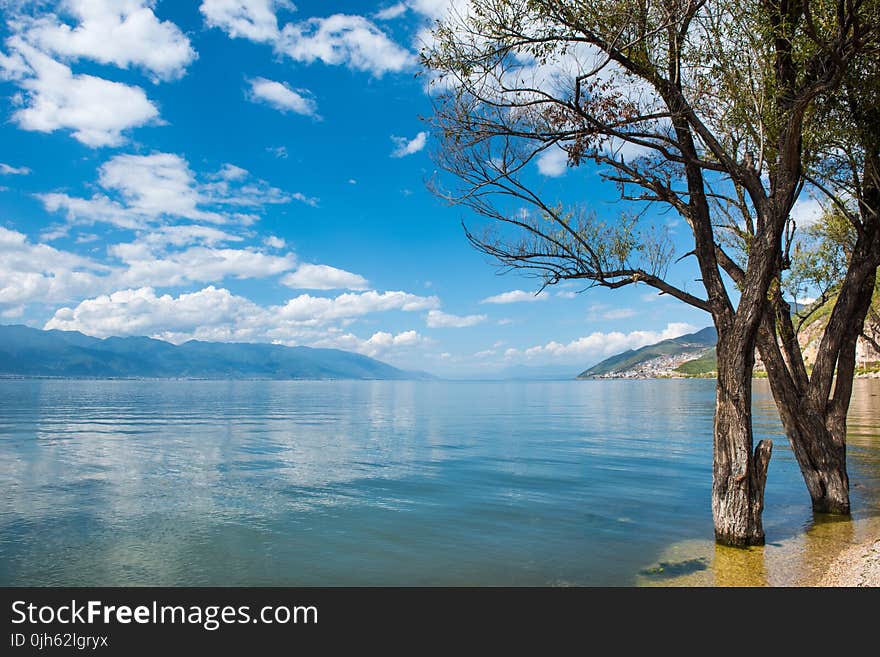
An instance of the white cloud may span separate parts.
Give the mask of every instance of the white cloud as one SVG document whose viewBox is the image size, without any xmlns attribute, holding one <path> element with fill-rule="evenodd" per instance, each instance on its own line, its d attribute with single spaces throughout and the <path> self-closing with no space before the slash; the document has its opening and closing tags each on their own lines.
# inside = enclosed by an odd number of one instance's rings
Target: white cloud
<svg viewBox="0 0 880 657">
<path fill-rule="evenodd" d="M 277 6 L 289 6 L 289 3 L 270 0 L 203 0 L 200 10 L 209 26 L 219 28 L 234 38 L 244 38 L 257 42 L 271 42 L 277 40 L 280 35 L 275 11 Z"/>
<path fill-rule="evenodd" d="M 270 248 L 277 249 L 282 249 L 286 247 L 286 241 L 282 238 L 272 235 L 270 235 L 263 240 L 263 244 Z"/>
<path fill-rule="evenodd" d="M 230 36 L 244 38 L 260 43 L 271 44 L 276 52 L 283 54 L 298 62 L 311 63 L 320 61 L 328 65 L 342 65 L 351 69 L 368 72 L 378 77 L 387 72 L 398 72 L 415 65 L 415 55 L 392 41 L 380 28 L 363 16 L 338 14 L 323 18 L 309 18 L 301 21 L 288 23 L 279 28 L 277 13 L 278 8 L 291 8 L 290 3 L 267 0 L 205 0 L 200 8 L 209 26 L 222 29 Z"/>
<path fill-rule="evenodd" d="M 555 296 L 559 298 L 573 299 L 578 297 L 578 293 L 574 291 L 568 290 L 562 290 L 557 292 L 556 292 Z"/>
<path fill-rule="evenodd" d="M 117 155 L 101 167 L 99 181 L 102 187 L 118 192 L 125 202 L 125 206 L 137 214 L 149 217 L 166 215 L 221 223 L 225 220 L 215 213 L 198 209 L 201 197 L 195 185 L 195 178 L 186 161 L 178 155 L 169 153 L 155 153 L 150 155 Z"/>
<path fill-rule="evenodd" d="M 289 156 L 286 146 L 279 146 L 277 147 L 267 147 L 267 151 L 274 155 L 277 159 L 287 159 Z"/>
<path fill-rule="evenodd" d="M 819 201 L 811 197 L 808 197 L 797 200 L 791 211 L 790 216 L 796 223 L 798 227 L 803 228 L 813 225 L 820 220 L 823 214 L 824 210 Z"/>
<path fill-rule="evenodd" d="M 379 20 L 392 20 L 399 17 L 407 11 L 408 7 L 405 2 L 399 2 L 378 11 L 374 14 L 375 18 Z"/>
<path fill-rule="evenodd" d="M 301 89 L 294 90 L 283 83 L 259 77 L 249 81 L 250 87 L 248 98 L 253 102 L 263 102 L 280 111 L 284 112 L 288 111 L 307 116 L 318 118 L 317 104 L 309 91 Z"/>
<path fill-rule="evenodd" d="M 279 317 L 285 320 L 315 324 L 328 323 L 337 320 L 353 318 L 373 313 L 397 310 L 407 312 L 426 310 L 438 307 L 440 302 L 437 297 L 423 297 L 400 291 L 379 292 L 371 290 L 360 293 L 345 293 L 334 298 L 318 297 L 304 294 L 291 299 L 277 310 Z"/>
<path fill-rule="evenodd" d="M 103 195 L 96 195 L 89 199 L 77 198 L 64 193 L 42 193 L 37 195 L 47 211 L 54 213 L 64 213 L 69 222 L 85 224 L 104 223 L 127 229 L 137 229 L 146 227 L 145 218 L 134 212 L 128 210 L 123 206 Z"/>
<path fill-rule="evenodd" d="M 73 74 L 70 68 L 27 45 L 16 36 L 6 41 L 25 64 L 25 71 L 10 72 L 8 63 L 0 62 L 8 76 L 14 75 L 18 84 L 24 91 L 24 106 L 13 113 L 12 118 L 22 129 L 47 133 L 59 130 L 71 130 L 73 138 L 90 147 L 117 146 L 125 141 L 123 134 L 126 130 L 156 122 L 160 113 L 141 88 L 124 84 L 85 74 Z"/>
<path fill-rule="evenodd" d="M 75 330 L 97 337 L 144 335 L 180 342 L 171 338 L 179 334 L 207 339 L 206 335 L 225 334 L 230 341 L 254 332 L 249 318 L 258 317 L 262 311 L 259 307 L 246 299 L 232 295 L 229 291 L 211 286 L 202 290 L 173 297 L 168 295 L 157 296 L 153 288 L 127 289 L 83 301 L 74 308 L 61 308 L 45 325 L 45 329 Z"/>
<path fill-rule="evenodd" d="M 468 6 L 473 0 L 407 0 L 407 5 L 414 11 L 431 19 L 440 19 L 446 17 L 449 12 L 453 10 L 457 11 L 461 15 L 465 15 Z"/>
<path fill-rule="evenodd" d="M 426 316 L 426 325 L 430 328 L 463 328 L 473 326 L 489 319 L 486 315 L 477 315 L 459 316 L 443 312 L 439 310 L 430 310 Z"/>
<path fill-rule="evenodd" d="M 363 16 L 336 14 L 325 18 L 313 18 L 297 23 L 290 23 L 284 26 L 276 48 L 296 61 L 308 63 L 319 61 L 331 65 L 344 65 L 352 69 L 368 72 L 378 77 L 387 72 L 398 72 L 410 67 L 416 62 L 412 54 L 395 43 L 374 24 Z"/>
<path fill-rule="evenodd" d="M 296 192 L 289 195 L 293 199 L 314 207 L 317 207 L 319 200 L 318 198 L 306 196 L 304 193 Z"/>
<path fill-rule="evenodd" d="M 165 218 L 180 218 L 217 224 L 251 224 L 258 218 L 241 210 L 242 208 L 259 209 L 270 204 L 285 204 L 295 199 L 313 206 L 318 200 L 299 193 L 289 194 L 261 180 L 254 180 L 246 170 L 226 163 L 220 171 L 210 176 L 211 182 L 199 183 L 186 160 L 178 155 L 169 153 L 154 153 L 149 155 L 117 155 L 100 167 L 98 182 L 113 198 L 105 194 L 96 194 L 87 199 L 73 197 L 64 193 L 47 193 L 38 195 L 48 211 L 65 213 L 69 222 L 82 224 L 107 223 L 129 229 L 142 229 Z"/>
<path fill-rule="evenodd" d="M 24 306 L 11 306 L 0 311 L 0 317 L 7 319 L 15 319 L 19 318 L 23 315 L 25 310 Z"/>
<path fill-rule="evenodd" d="M 596 332 L 565 344 L 554 341 L 522 350 L 509 349 L 504 353 L 507 360 L 520 360 L 552 362 L 565 360 L 578 359 L 586 364 L 628 349 L 635 349 L 664 340 L 695 332 L 696 328 L 688 323 L 670 323 L 661 331 L 652 331 L 612 332 L 606 333 Z"/>
<path fill-rule="evenodd" d="M 31 170 L 27 167 L 15 167 L 4 163 L 0 163 L 0 175 L 27 175 L 31 173 Z"/>
<path fill-rule="evenodd" d="M 517 289 L 496 295 L 484 299 L 479 303 L 498 304 L 506 304 L 522 302 L 532 302 L 544 300 L 548 297 L 547 292 L 542 292 L 538 294 Z"/>
<path fill-rule="evenodd" d="M 414 138 L 410 140 L 404 137 L 392 136 L 391 139 L 394 143 L 395 147 L 391 155 L 392 157 L 399 158 L 414 154 L 424 149 L 427 139 L 428 133 L 423 131 L 417 134 Z"/>
<path fill-rule="evenodd" d="M 222 167 L 213 177 L 217 179 L 228 181 L 239 181 L 248 177 L 249 173 L 247 170 L 232 164 L 226 162 Z"/>
<path fill-rule="evenodd" d="M 297 270 L 283 277 L 280 282 L 289 287 L 296 289 L 329 290 L 337 289 L 364 290 L 368 288 L 368 281 L 362 276 L 326 265 L 302 264 Z"/>
<path fill-rule="evenodd" d="M 54 303 L 66 301 L 81 295 L 92 293 L 103 286 L 105 279 L 104 274 L 108 268 L 89 259 L 42 244 L 31 244 L 23 233 L 0 227 L 0 307 L 17 306 L 30 302 Z"/>
<path fill-rule="evenodd" d="M 537 165 L 540 173 L 545 176 L 552 177 L 559 177 L 565 174 L 568 168 L 568 156 L 567 152 L 556 146 L 547 149 L 537 158 Z"/>
<path fill-rule="evenodd" d="M 137 67 L 144 69 L 159 79 L 174 79 L 183 75 L 186 68 L 197 56 L 188 39 L 171 21 L 160 21 L 153 12 L 153 2 L 142 0 L 66 0 L 59 6 L 77 22 L 72 27 L 56 14 L 48 14 L 25 22 L 22 29 L 25 39 L 45 52 L 69 59 L 85 58 L 122 68 Z"/>
<path fill-rule="evenodd" d="M 250 248 L 239 249 L 193 246 L 180 251 L 165 252 L 155 249 L 147 240 L 113 245 L 108 250 L 109 254 L 124 263 L 125 267 L 114 276 L 114 283 L 118 286 L 174 287 L 195 283 L 204 283 L 221 281 L 228 277 L 242 279 L 270 277 L 290 270 L 296 265 L 296 259 L 291 253 L 281 256 L 269 255 Z"/>
<path fill-rule="evenodd" d="M 144 335 L 179 343 L 192 339 L 219 341 L 273 342 L 345 349 L 376 356 L 413 348 L 431 342 L 413 330 L 393 334 L 385 331 L 374 332 L 369 338 L 363 339 L 349 332 L 345 333 L 332 324 L 342 318 L 393 309 L 413 311 L 437 302 L 433 299 L 426 299 L 400 292 L 349 294 L 327 299 L 304 296 L 293 300 L 284 306 L 262 306 L 222 288 L 209 286 L 203 289 L 174 296 L 167 294 L 159 295 L 150 287 L 122 290 L 82 301 L 79 305 L 59 309 L 45 325 L 46 329 L 74 330 L 98 337 Z"/>
<path fill-rule="evenodd" d="M 407 350 L 425 344 L 430 344 L 429 340 L 412 329 L 395 334 L 384 331 L 375 332 L 370 338 L 363 340 L 350 333 L 317 340 L 310 346 L 329 348 L 334 348 L 357 352 L 374 358 L 383 357 L 394 351 Z"/>
</svg>

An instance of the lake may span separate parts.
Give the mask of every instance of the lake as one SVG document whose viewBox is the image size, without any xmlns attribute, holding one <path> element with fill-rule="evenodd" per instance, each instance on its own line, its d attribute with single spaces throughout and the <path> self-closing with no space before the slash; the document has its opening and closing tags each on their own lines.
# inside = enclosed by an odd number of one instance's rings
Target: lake
<svg viewBox="0 0 880 657">
<path fill-rule="evenodd" d="M 768 547 L 735 552 L 713 546 L 710 502 L 714 380 L 517 382 L 157 381 L 2 380 L 0 394 L 0 585 L 579 585 L 804 583 L 845 545 L 873 528 L 880 510 L 880 381 L 859 379 L 855 386 L 849 454 L 855 522 L 828 522 L 813 516 L 804 484 L 782 433 L 766 382 L 755 382 L 755 438 L 774 438 L 764 518 Z"/>
</svg>

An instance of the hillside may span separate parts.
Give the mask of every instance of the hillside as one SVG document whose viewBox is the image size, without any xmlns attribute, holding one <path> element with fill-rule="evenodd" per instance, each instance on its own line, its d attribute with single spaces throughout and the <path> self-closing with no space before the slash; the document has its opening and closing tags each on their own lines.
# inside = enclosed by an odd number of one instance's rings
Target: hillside
<svg viewBox="0 0 880 657">
<path fill-rule="evenodd" d="M 717 337 L 714 327 L 707 327 L 698 332 L 663 341 L 634 350 L 628 350 L 605 360 L 582 372 L 577 378 L 581 379 L 598 378 L 649 378 L 671 374 L 677 367 L 686 362 L 703 357 L 714 348 Z"/>
<path fill-rule="evenodd" d="M 580 374 L 577 378 L 651 378 L 672 376 L 695 377 L 714 376 L 717 369 L 717 362 L 713 347 L 718 336 L 713 328 L 707 328 L 697 333 L 665 341 L 636 350 L 630 350 L 611 357 Z M 811 366 L 835 300 L 833 297 L 816 310 L 799 332 L 798 336 L 807 366 Z M 857 346 L 857 364 L 861 371 L 876 371 L 880 362 L 880 354 L 869 341 L 861 338 Z M 875 297 L 874 308 L 866 320 L 866 332 L 880 342 L 880 298 Z M 756 353 L 756 372 L 761 373 L 764 367 Z"/>
<path fill-rule="evenodd" d="M 429 374 L 401 370 L 385 363 L 359 354 L 338 350 L 263 344 L 221 343 L 190 341 L 179 345 L 144 337 L 135 337 L 98 339 L 74 332 L 52 330 L 44 331 L 19 325 L 0 327 L 0 376 L 33 376 L 91 378 L 192 378 L 225 379 L 261 378 L 270 379 L 431 379 Z"/>
</svg>

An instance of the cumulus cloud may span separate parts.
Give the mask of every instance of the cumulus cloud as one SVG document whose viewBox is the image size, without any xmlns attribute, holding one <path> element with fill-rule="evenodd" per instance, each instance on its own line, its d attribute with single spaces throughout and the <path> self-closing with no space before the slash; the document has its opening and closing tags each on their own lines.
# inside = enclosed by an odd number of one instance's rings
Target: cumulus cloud
<svg viewBox="0 0 880 657">
<path fill-rule="evenodd" d="M 155 153 L 150 155 L 117 155 L 100 168 L 99 184 L 106 189 L 117 192 L 124 201 L 127 208 L 140 215 L 154 217 L 165 215 L 223 223 L 223 218 L 215 213 L 198 209 L 202 197 L 195 185 L 195 177 L 185 160 L 178 155 L 170 153 Z"/>
<path fill-rule="evenodd" d="M 0 62 L 6 77 L 15 79 L 23 91 L 23 106 L 12 114 L 12 120 L 24 130 L 50 133 L 59 130 L 69 130 L 74 138 L 90 147 L 117 146 L 125 142 L 124 131 L 156 122 L 160 113 L 141 88 L 124 84 L 85 74 L 74 74 L 69 67 L 28 45 L 17 36 L 6 40 L 14 55 Z M 10 61 L 19 62 L 15 66 Z"/>
<path fill-rule="evenodd" d="M 421 131 L 412 139 L 408 139 L 404 137 L 392 136 L 391 139 L 394 143 L 395 147 L 391 155 L 392 157 L 399 158 L 414 154 L 424 149 L 428 134 L 427 132 Z"/>
<path fill-rule="evenodd" d="M 211 176 L 216 179 L 228 181 L 237 181 L 242 180 L 248 177 L 249 173 L 246 169 L 243 168 L 230 163 L 227 163 L 222 166 L 220 170 Z"/>
<path fill-rule="evenodd" d="M 792 209 L 790 215 L 797 225 L 802 228 L 810 226 L 818 222 L 825 211 L 819 201 L 814 198 L 808 196 L 797 200 Z"/>
<path fill-rule="evenodd" d="M 508 349 L 505 353 L 505 359 L 512 360 L 543 361 L 550 362 L 577 359 L 586 364 L 628 349 L 635 349 L 664 340 L 695 332 L 696 328 L 688 323 L 670 323 L 661 331 L 633 331 L 628 333 L 618 332 L 596 332 L 567 343 L 552 341 L 542 345 L 537 345 L 524 350 Z"/>
<path fill-rule="evenodd" d="M 124 290 L 82 301 L 74 308 L 60 308 L 45 325 L 44 329 L 76 330 L 97 337 L 146 335 L 166 339 L 179 335 L 205 336 L 207 331 L 223 331 L 232 339 L 248 332 L 250 317 L 257 317 L 262 311 L 257 305 L 242 297 L 234 296 L 227 290 L 211 286 L 195 292 L 182 294 L 176 297 L 167 294 L 159 296 L 151 287 Z"/>
<path fill-rule="evenodd" d="M 24 21 L 20 27 L 25 39 L 43 51 L 67 59 L 85 58 L 123 68 L 136 67 L 145 70 L 157 79 L 179 79 L 196 56 L 189 40 L 173 22 L 159 20 L 152 10 L 154 2 L 141 0 L 66 0 L 59 5 L 64 13 L 60 15 L 51 13 Z M 64 21 L 68 16 L 76 22 L 72 25 Z"/>
<path fill-rule="evenodd" d="M 114 282 L 119 286 L 135 285 L 155 287 L 175 287 L 189 284 L 221 281 L 228 277 L 241 279 L 270 277 L 290 270 L 295 266 L 296 260 L 292 253 L 280 256 L 266 254 L 252 248 L 239 249 L 192 246 L 183 250 L 164 252 L 154 249 L 147 240 L 113 245 L 108 250 L 109 254 L 124 263 L 125 267 L 114 276 Z"/>
<path fill-rule="evenodd" d="M 290 7 L 290 3 L 271 0 L 204 0 L 199 8 L 209 26 L 219 28 L 234 38 L 244 38 L 257 42 L 271 42 L 277 40 L 279 36 L 279 31 L 276 13 L 276 7 Z"/>
<path fill-rule="evenodd" d="M 70 223 L 77 223 L 90 225 L 96 223 L 107 223 L 120 228 L 131 229 L 137 229 L 146 227 L 146 221 L 143 217 L 103 195 L 95 195 L 88 199 L 73 197 L 65 193 L 42 193 L 37 195 L 47 211 L 54 213 L 63 213 Z M 56 236 L 64 236 L 66 230 Z"/>
<path fill-rule="evenodd" d="M 561 177 L 568 171 L 568 154 L 562 147 L 554 146 L 549 148 L 539 155 L 536 161 L 539 173 L 547 177 Z M 602 150 L 616 158 L 631 161 L 654 152 L 649 148 L 618 139 L 614 139 L 602 145 Z"/>
<path fill-rule="evenodd" d="M 568 153 L 557 147 L 551 147 L 543 152 L 537 159 L 538 170 L 542 175 L 550 177 L 559 177 L 565 174 L 568 168 Z"/>
<path fill-rule="evenodd" d="M 83 224 L 106 223 L 129 229 L 142 229 L 164 218 L 174 218 L 218 224 L 250 224 L 258 218 L 244 210 L 258 210 L 269 204 L 282 204 L 297 200 L 310 205 L 316 204 L 317 200 L 298 193 L 289 194 L 261 180 L 254 180 L 246 169 L 226 163 L 221 170 L 207 177 L 211 181 L 200 183 L 184 158 L 173 153 L 154 153 L 149 155 L 124 154 L 115 156 L 100 167 L 98 183 L 106 191 L 85 199 L 58 192 L 37 195 L 48 211 L 65 213 L 69 222 Z"/>
<path fill-rule="evenodd" d="M 270 235 L 263 240 L 263 244 L 270 248 L 277 249 L 282 249 L 286 247 L 286 241 L 282 238 L 272 235 Z"/>
<path fill-rule="evenodd" d="M 289 287 L 296 289 L 329 290 L 337 289 L 364 290 L 368 288 L 368 281 L 362 276 L 340 269 L 325 265 L 303 264 L 295 271 L 281 278 L 281 283 Z"/>
<path fill-rule="evenodd" d="M 312 18 L 296 23 L 288 23 L 282 30 L 276 49 L 295 60 L 306 63 L 320 61 L 329 65 L 343 65 L 355 70 L 367 72 L 379 77 L 388 72 L 399 72 L 413 65 L 416 60 L 412 54 L 395 43 L 374 24 L 364 17 L 356 15 L 335 14 L 326 18 Z"/>
<path fill-rule="evenodd" d="M 32 244 L 23 233 L 0 226 L 0 307 L 8 310 L 36 300 L 43 303 L 54 303 L 67 301 L 75 297 L 91 293 L 105 284 L 105 273 L 109 268 L 86 258 L 43 244 Z"/>
<path fill-rule="evenodd" d="M 407 4 L 412 10 L 432 19 L 438 19 L 443 18 L 451 12 L 455 12 L 458 14 L 465 14 L 474 0 L 407 0 Z"/>
<path fill-rule="evenodd" d="M 4 163 L 0 163 L 0 175 L 27 175 L 31 173 L 31 170 L 27 167 L 15 167 Z"/>
<path fill-rule="evenodd" d="M 333 298 L 313 296 L 306 294 L 295 297 L 276 310 L 281 319 L 299 322 L 305 322 L 313 325 L 332 322 L 336 320 L 354 318 L 373 313 L 397 310 L 407 312 L 426 310 L 438 307 L 440 302 L 436 296 L 424 297 L 400 291 L 379 292 L 372 290 L 360 293 L 346 293 Z"/>
<path fill-rule="evenodd" d="M 544 292 L 537 294 L 517 289 L 496 295 L 484 299 L 479 303 L 498 304 L 508 304 L 522 302 L 532 302 L 544 300 L 549 296 Z"/>
<path fill-rule="evenodd" d="M 357 352 L 372 357 L 383 357 L 394 351 L 402 351 L 426 344 L 430 344 L 430 340 L 421 335 L 416 330 L 409 330 L 394 334 L 384 331 L 375 332 L 369 339 L 362 339 L 350 333 L 342 334 L 317 340 L 311 345 L 317 347 L 334 348 Z"/>
<path fill-rule="evenodd" d="M 472 326 L 484 322 L 489 318 L 485 315 L 478 315 L 458 316 L 453 314 L 449 314 L 439 310 L 430 310 L 426 316 L 426 325 L 430 328 L 463 328 Z"/>
<path fill-rule="evenodd" d="M 249 80 L 250 87 L 248 98 L 253 102 L 262 102 L 282 112 L 292 112 L 318 119 L 317 104 L 309 91 L 302 89 L 295 90 L 283 83 L 259 77 Z"/>
<path fill-rule="evenodd" d="M 125 288 L 139 289 L 146 287 L 178 287 L 217 282 L 230 278 L 241 279 L 268 278 L 293 270 L 298 263 L 293 253 L 268 253 L 255 246 L 231 247 L 245 240 L 243 236 L 200 224 L 174 224 L 154 227 L 147 231 L 138 231 L 135 241 L 112 244 L 106 248 L 108 258 L 100 262 L 55 248 L 45 243 L 31 243 L 23 233 L 0 227 L 0 306 L 23 306 L 33 304 L 53 304 L 70 301 Z M 93 242 L 98 238 L 90 233 L 77 236 L 76 244 Z M 55 236 L 43 234 L 42 239 Z"/>
<path fill-rule="evenodd" d="M 377 26 L 367 18 L 357 15 L 336 14 L 323 18 L 313 18 L 287 23 L 280 27 L 277 14 L 280 8 L 292 9 L 291 3 L 266 0 L 204 0 L 200 8 L 208 25 L 221 29 L 234 38 L 245 38 L 255 42 L 270 44 L 276 52 L 302 63 L 321 62 L 328 65 L 339 65 L 380 76 L 386 73 L 404 70 L 415 64 L 414 55 L 394 42 Z"/>
<path fill-rule="evenodd" d="M 436 299 L 418 297 L 402 292 L 344 294 L 334 298 L 298 297 L 281 306 L 262 306 L 222 288 L 210 286 L 200 290 L 177 295 L 159 294 L 151 287 L 126 289 L 84 300 L 74 307 L 60 308 L 45 325 L 46 329 L 76 330 L 96 337 L 145 335 L 178 343 L 191 339 L 227 341 L 274 342 L 346 349 L 373 356 L 387 353 L 396 349 L 414 347 L 429 341 L 415 331 L 405 331 L 395 334 L 379 331 L 364 339 L 333 325 L 338 320 L 386 310 L 418 311 L 436 303 Z"/>
</svg>

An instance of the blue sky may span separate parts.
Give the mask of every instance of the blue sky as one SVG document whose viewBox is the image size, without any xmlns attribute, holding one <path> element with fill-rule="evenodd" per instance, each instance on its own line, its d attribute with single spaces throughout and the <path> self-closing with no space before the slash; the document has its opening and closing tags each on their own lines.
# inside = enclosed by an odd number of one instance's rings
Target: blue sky
<svg viewBox="0 0 880 657">
<path fill-rule="evenodd" d="M 417 66 L 418 43 L 448 0 L 399 2 L 296 2 L 261 0 L 148 1 L 144 0 L 68 0 L 64 2 L 4 2 L 0 70 L 3 110 L 0 184 L 0 322 L 83 331 L 94 336 L 147 335 L 178 342 L 190 339 L 283 343 L 342 348 L 447 376 L 486 374 L 512 365 L 557 366 L 577 371 L 609 355 L 708 325 L 709 316 L 641 286 L 615 291 L 556 286 L 535 297 L 540 282 L 514 274 L 499 276 L 496 267 L 467 243 L 460 224 L 467 211 L 441 203 L 425 186 L 434 173 L 430 130 L 431 96 Z M 616 191 L 588 167 L 573 169 L 548 159 L 530 175 L 549 195 L 588 202 L 599 212 L 617 213 Z M 669 275 L 675 284 L 699 291 L 692 266 L 685 261 Z M 685 252 L 686 228 L 667 215 L 656 215 L 651 220 L 668 224 Z"/>
</svg>

